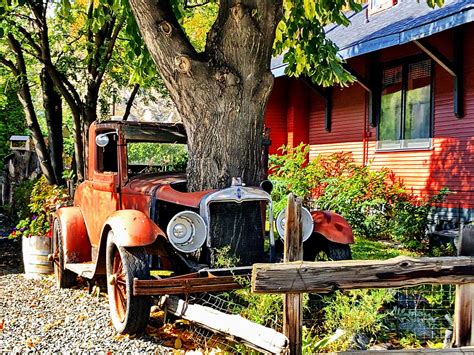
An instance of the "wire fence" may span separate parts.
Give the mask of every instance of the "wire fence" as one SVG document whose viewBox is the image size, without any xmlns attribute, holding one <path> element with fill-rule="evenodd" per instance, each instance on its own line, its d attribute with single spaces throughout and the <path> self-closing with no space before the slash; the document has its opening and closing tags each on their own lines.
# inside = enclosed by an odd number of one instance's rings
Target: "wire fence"
<svg viewBox="0 0 474 355">
<path fill-rule="evenodd" d="M 430 342 L 434 343 L 449 342 L 449 338 L 452 333 L 455 292 L 456 287 L 452 285 L 424 285 L 422 286 L 410 287 L 390 290 L 392 297 L 390 302 L 386 304 L 378 311 L 383 317 L 383 322 L 381 334 L 375 341 L 386 341 L 388 337 L 396 343 L 403 339 L 409 337 L 423 343 Z M 210 307 L 227 314 L 245 314 L 249 304 L 232 293 L 211 294 L 205 293 L 189 297 L 188 302 L 192 304 L 198 304 Z M 217 334 L 212 331 L 190 324 L 190 330 L 193 334 L 193 340 L 200 349 L 219 349 L 232 352 L 249 352 L 249 348 L 239 343 L 234 339 Z M 311 294 L 306 296 L 303 322 L 305 327 L 316 333 L 323 332 L 326 318 L 324 307 L 332 296 Z M 265 317 L 266 325 L 278 331 L 282 331 L 282 318 L 280 313 L 273 317 Z"/>
<path fill-rule="evenodd" d="M 452 333 L 455 295 L 456 286 L 452 285 L 425 285 L 423 286 L 415 287 L 396 290 L 394 301 L 387 313 L 385 320 L 386 327 L 399 336 L 410 334 L 421 340 L 435 342 L 447 341 Z"/>
</svg>

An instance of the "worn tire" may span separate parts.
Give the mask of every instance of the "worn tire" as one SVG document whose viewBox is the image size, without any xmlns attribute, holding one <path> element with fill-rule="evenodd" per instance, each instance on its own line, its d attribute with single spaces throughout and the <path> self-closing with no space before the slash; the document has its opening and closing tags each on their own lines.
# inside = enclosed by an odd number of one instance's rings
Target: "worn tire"
<svg viewBox="0 0 474 355">
<path fill-rule="evenodd" d="M 135 334 L 144 331 L 148 322 L 149 318 L 151 303 L 151 297 L 147 296 L 133 296 L 133 282 L 134 278 L 144 280 L 149 279 L 149 271 L 147 254 L 144 248 L 140 247 L 128 248 L 122 247 L 115 244 L 113 231 L 109 231 L 107 242 L 106 264 L 107 272 L 107 285 L 110 311 L 112 322 L 117 332 L 123 334 Z M 115 275 L 116 279 L 115 284 L 110 284 L 111 275 Z"/>
<path fill-rule="evenodd" d="M 58 288 L 69 288 L 75 285 L 76 281 L 76 274 L 71 271 L 64 268 L 65 261 L 63 244 L 63 240 L 61 228 L 60 224 L 58 219 L 55 219 L 54 222 L 53 227 L 52 250 L 53 254 L 57 254 L 57 260 L 53 262 L 53 267 L 55 276 L 56 284 Z"/>
<path fill-rule="evenodd" d="M 339 260 L 352 260 L 352 256 L 351 252 L 350 245 L 346 244 L 335 243 L 330 241 L 327 241 L 326 249 L 325 251 L 329 259 L 336 261 Z"/>
<path fill-rule="evenodd" d="M 337 243 L 328 240 L 324 237 L 318 233 L 314 233 L 303 245 L 303 259 L 306 261 L 314 261 L 335 260 L 333 261 L 342 260 L 351 260 L 352 256 L 351 252 L 350 245 Z"/>
</svg>

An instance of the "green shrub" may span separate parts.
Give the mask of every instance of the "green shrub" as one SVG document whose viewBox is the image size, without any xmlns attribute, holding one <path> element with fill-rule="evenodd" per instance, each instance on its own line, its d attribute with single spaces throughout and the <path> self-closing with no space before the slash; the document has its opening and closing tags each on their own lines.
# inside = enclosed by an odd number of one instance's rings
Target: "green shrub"
<svg viewBox="0 0 474 355">
<path fill-rule="evenodd" d="M 375 239 L 395 238 L 416 251 L 426 244 L 426 233 L 429 212 L 433 203 L 442 201 L 447 192 L 445 188 L 432 198 L 422 199 L 408 192 L 401 180 L 389 169 L 371 170 L 369 166 L 362 166 L 354 161 L 350 153 L 335 153 L 328 156 L 318 156 L 309 162 L 309 146 L 301 145 L 292 149 L 285 147 L 280 148 L 283 154 L 279 156 L 270 156 L 270 178 L 274 185 L 272 196 L 275 202 L 274 212 L 278 213 L 285 206 L 287 193 L 292 192 L 304 199 L 304 204 L 311 208 L 315 207 L 325 210 L 332 210 L 342 215 L 350 224 L 355 235 Z"/>
<path fill-rule="evenodd" d="M 184 171 L 187 163 L 187 151 L 186 146 L 179 144 L 153 143 L 134 142 L 127 145 L 127 152 L 129 165 L 142 165 L 149 166 L 152 170 L 167 171 Z"/>
<path fill-rule="evenodd" d="M 12 204 L 8 207 L 9 211 L 8 215 L 15 225 L 20 220 L 29 217 L 29 206 L 31 193 L 34 185 L 37 180 L 27 180 L 20 183 L 19 185 L 15 187 L 12 198 Z"/>
<path fill-rule="evenodd" d="M 441 202 L 450 191 L 446 188 L 442 188 L 437 194 L 425 199 L 421 199 L 415 196 L 410 196 L 410 198 L 406 200 L 401 200 L 397 201 L 394 207 L 394 212 L 391 227 L 391 231 L 394 238 L 412 250 L 421 250 L 426 248 L 428 242 L 426 237 L 427 227 L 429 223 L 429 214 L 431 211 L 433 204 Z"/>
<path fill-rule="evenodd" d="M 51 214 L 56 210 L 56 206 L 67 204 L 69 199 L 66 188 L 48 184 L 44 176 L 41 176 L 34 184 L 31 191 L 28 207 L 28 212 L 17 224 L 10 235 L 10 238 L 36 236 L 51 236 Z"/>
<path fill-rule="evenodd" d="M 386 303 L 393 301 L 392 291 L 387 289 L 379 289 L 377 290 L 355 290 L 344 293 L 339 291 L 332 295 L 326 297 L 326 306 L 324 307 L 325 319 L 324 326 L 327 334 L 335 333 L 338 329 L 342 329 L 345 333 L 331 346 L 329 350 L 347 350 L 354 336 L 361 333 L 374 337 L 381 331 L 383 324 L 383 320 L 387 316 L 380 311 Z"/>
</svg>

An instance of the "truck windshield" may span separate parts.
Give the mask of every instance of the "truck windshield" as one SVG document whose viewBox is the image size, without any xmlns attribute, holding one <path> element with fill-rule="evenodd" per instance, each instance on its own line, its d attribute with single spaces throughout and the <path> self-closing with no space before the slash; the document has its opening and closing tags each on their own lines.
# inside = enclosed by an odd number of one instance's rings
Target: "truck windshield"
<svg viewBox="0 0 474 355">
<path fill-rule="evenodd" d="M 170 171 L 174 172 L 185 171 L 187 160 L 187 146 L 184 144 L 168 143 L 146 142 L 127 142 L 127 157 L 129 174 L 160 172 L 165 172 Z"/>
</svg>

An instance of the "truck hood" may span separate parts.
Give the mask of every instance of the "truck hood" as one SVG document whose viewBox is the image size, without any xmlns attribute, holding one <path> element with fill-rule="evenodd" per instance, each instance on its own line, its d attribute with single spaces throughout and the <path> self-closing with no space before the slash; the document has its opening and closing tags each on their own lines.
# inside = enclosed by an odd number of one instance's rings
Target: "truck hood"
<svg viewBox="0 0 474 355">
<path fill-rule="evenodd" d="M 128 181 L 124 187 L 125 192 L 137 194 L 151 195 L 155 189 L 159 186 L 163 185 L 167 185 L 175 183 L 186 183 L 186 175 L 183 173 L 155 173 L 151 174 L 142 174 L 133 177 Z"/>
<path fill-rule="evenodd" d="M 193 208 L 198 208 L 203 197 L 217 190 L 207 190 L 195 192 L 184 192 L 176 190 L 173 185 L 178 184 L 182 185 L 186 183 L 186 175 L 183 173 L 166 174 L 163 173 L 159 174 L 143 174 L 132 178 L 124 187 L 124 192 L 128 193 L 137 194 L 152 195 L 154 192 L 156 199 L 168 202 Z"/>
</svg>

